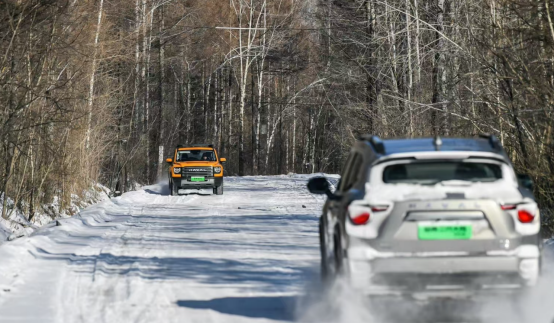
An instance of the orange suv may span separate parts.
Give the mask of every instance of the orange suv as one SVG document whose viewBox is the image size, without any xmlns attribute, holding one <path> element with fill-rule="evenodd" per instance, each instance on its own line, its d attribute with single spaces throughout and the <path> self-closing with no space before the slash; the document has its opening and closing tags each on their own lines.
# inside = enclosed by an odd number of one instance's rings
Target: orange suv
<svg viewBox="0 0 554 323">
<path fill-rule="evenodd" d="M 167 158 L 166 161 L 170 165 L 169 170 L 169 188 L 173 196 L 179 195 L 179 190 L 184 189 L 204 189 L 209 188 L 213 189 L 213 193 L 219 195 L 223 195 L 223 167 L 222 163 L 227 160 L 219 157 L 216 150 L 213 145 L 201 144 L 186 146 L 178 145 L 175 150 L 173 158 Z"/>
</svg>

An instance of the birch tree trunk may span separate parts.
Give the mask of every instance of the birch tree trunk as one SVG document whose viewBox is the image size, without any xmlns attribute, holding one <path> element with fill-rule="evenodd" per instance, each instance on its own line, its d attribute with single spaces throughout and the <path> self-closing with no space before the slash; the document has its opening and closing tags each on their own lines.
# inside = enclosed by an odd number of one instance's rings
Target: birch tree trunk
<svg viewBox="0 0 554 323">
<path fill-rule="evenodd" d="M 294 99 L 293 104 L 293 114 L 292 135 L 292 164 L 293 172 L 296 173 L 296 129 L 297 125 L 296 106 L 296 99 Z M 293 85 L 293 91 L 295 91 L 295 87 Z"/>
<path fill-rule="evenodd" d="M 146 153 L 145 174 L 145 181 L 150 184 L 150 165 L 151 161 L 150 154 L 151 147 L 149 118 L 150 102 L 149 91 L 150 93 L 149 80 L 150 58 L 150 48 L 151 24 L 148 11 L 147 0 L 142 0 L 143 32 L 143 59 L 142 82 L 144 86 L 143 100 L 144 102 L 143 109 L 142 131 L 146 144 Z"/>
<path fill-rule="evenodd" d="M 315 114 L 312 107 L 311 109 L 310 107 L 309 118 L 309 124 L 310 122 L 309 130 L 309 137 L 307 147 L 307 155 L 309 166 L 306 170 L 313 174 L 313 165 L 314 159 L 313 152 L 312 148 L 315 147 L 315 125 L 314 127 L 315 121 Z"/>
<path fill-rule="evenodd" d="M 100 32 L 102 23 L 103 9 L 104 0 L 100 0 L 98 12 L 98 16 L 96 29 L 93 47 L 93 52 L 90 81 L 89 86 L 88 106 L 87 117 L 87 129 L 85 139 L 85 146 L 87 150 L 90 148 L 90 139 L 92 127 L 92 114 L 94 99 L 94 90 L 96 70 L 97 60 L 98 45 Z"/>
<path fill-rule="evenodd" d="M 413 78 L 412 57 L 411 34 L 411 10 L 410 0 L 405 1 L 406 8 L 406 12 L 405 16 L 406 22 L 407 51 L 408 69 L 408 83 L 406 91 L 408 95 L 406 95 L 409 112 L 409 137 L 413 139 L 414 133 L 413 106 L 411 103 L 412 97 Z"/>
<path fill-rule="evenodd" d="M 256 111 L 255 124 L 255 135 L 254 146 L 256 163 L 253 159 L 254 167 L 254 174 L 259 174 L 260 158 L 259 154 L 260 152 L 260 133 L 261 117 L 260 112 L 262 108 L 263 100 L 263 93 L 264 85 L 263 87 L 265 60 L 269 49 L 269 45 L 266 38 L 267 32 L 267 0 L 264 0 L 263 7 L 263 16 L 264 21 L 263 24 L 264 30 L 261 41 L 262 51 L 261 57 L 258 64 L 258 73 L 257 77 L 258 85 L 258 103 Z"/>
<path fill-rule="evenodd" d="M 245 158 L 246 158 L 244 150 L 244 120 L 246 104 L 246 99 L 248 83 L 248 79 L 250 75 L 251 66 L 257 54 L 252 51 L 253 45 L 257 37 L 257 33 L 263 9 L 262 7 L 256 18 L 254 16 L 256 7 L 253 0 L 250 0 L 248 9 L 243 1 L 239 1 L 238 20 L 239 18 L 239 48 L 240 72 L 240 80 L 239 89 L 240 93 L 239 106 L 239 135 L 238 133 L 239 140 L 238 144 L 239 152 L 239 175 L 242 176 L 245 174 Z M 247 31 L 247 36 L 246 43 L 243 39 L 242 15 L 247 11 L 248 16 Z"/>
<path fill-rule="evenodd" d="M 215 79 L 214 89 L 215 93 L 215 98 L 213 114 L 213 128 L 212 141 L 215 146 L 219 149 L 221 145 L 217 142 L 218 140 L 218 106 L 221 101 L 220 92 L 220 81 L 221 73 L 220 69 L 217 69 Z"/>
<path fill-rule="evenodd" d="M 257 73 L 252 72 L 251 75 L 251 103 L 250 101 L 251 107 L 251 157 L 251 175 L 255 175 L 256 169 L 256 160 L 257 156 L 255 155 L 256 137 L 256 112 L 259 108 L 256 107 L 255 92 L 255 77 L 254 77 Z"/>
<path fill-rule="evenodd" d="M 227 144 L 228 150 L 227 154 L 231 157 L 232 138 L 233 132 L 233 103 L 232 105 L 233 98 L 232 77 L 232 69 L 230 65 L 229 67 L 229 73 L 228 82 L 229 82 L 228 86 L 229 90 L 228 99 L 228 121 L 227 119 L 228 127 Z"/>
<path fill-rule="evenodd" d="M 144 131 L 146 143 L 146 179 L 147 183 L 151 183 L 151 179 L 152 175 L 151 173 L 152 155 L 151 157 L 152 144 L 150 136 L 151 131 L 150 118 L 150 70 L 151 48 L 151 39 L 153 24 L 152 22 L 153 18 L 153 8 L 150 13 L 146 16 L 147 20 L 145 27 L 148 30 L 145 33 L 146 50 L 145 75 L 145 90 L 144 97 L 145 95 Z"/>
<path fill-rule="evenodd" d="M 290 160 L 289 156 L 289 152 L 290 140 L 289 141 L 290 135 L 290 127 L 287 126 L 286 128 L 287 128 L 285 132 L 285 172 L 283 173 L 288 174 L 289 172 L 289 160 Z"/>
<path fill-rule="evenodd" d="M 240 87 L 239 123 L 238 153 L 239 157 L 239 176 L 245 176 L 244 136 L 244 114 L 246 102 L 246 93 L 248 73 L 250 59 L 250 55 L 249 51 L 250 47 L 250 42 L 253 13 L 253 1 L 251 0 L 250 3 L 250 17 L 248 25 L 248 33 L 247 50 L 242 49 L 244 45 L 243 43 L 242 30 L 239 30 L 240 65 L 241 80 Z M 239 28 L 242 28 L 242 21 L 243 3 L 241 0 L 240 5 Z"/>
<path fill-rule="evenodd" d="M 436 50 L 434 59 L 433 76 L 433 97 L 432 101 L 435 107 L 432 112 L 432 117 L 434 128 L 434 135 L 442 135 L 447 136 L 449 132 L 446 122 L 447 108 L 445 94 L 446 73 L 444 53 L 445 49 L 445 41 L 441 34 L 444 32 L 444 20 L 445 0 L 437 0 L 437 20 L 435 36 L 436 40 Z"/>
<path fill-rule="evenodd" d="M 369 133 L 375 133 L 376 131 L 375 127 L 377 116 L 377 88 L 378 84 L 372 73 L 375 69 L 376 62 L 375 61 L 375 46 L 373 42 L 375 41 L 375 5 L 372 0 L 367 0 L 365 5 L 366 15 L 366 27 L 368 40 L 367 42 L 367 46 L 369 50 L 366 66 L 366 83 L 367 81 L 366 90 L 366 103 L 369 110 Z"/>
<path fill-rule="evenodd" d="M 186 141 L 188 144 L 191 140 L 190 136 L 191 124 L 191 119 L 192 104 L 191 99 L 192 101 L 191 84 L 192 81 L 191 76 L 191 71 L 189 62 L 188 61 L 186 62 L 187 68 L 187 88 L 186 109 Z"/>
<path fill-rule="evenodd" d="M 140 36 L 141 26 L 141 13 L 140 0 L 135 0 L 135 32 L 136 36 L 135 43 L 135 80 L 133 98 L 133 108 L 131 117 L 129 123 L 129 135 L 131 135 L 131 129 L 133 129 L 133 122 L 135 127 L 140 124 L 140 96 L 139 96 L 141 68 L 141 57 L 140 46 L 141 40 Z"/>
<path fill-rule="evenodd" d="M 265 168 L 265 172 L 268 173 L 269 169 L 269 156 L 271 153 L 272 144 L 275 131 L 271 129 L 271 135 L 269 135 L 270 131 L 270 127 L 273 122 L 271 115 L 271 111 L 272 107 L 271 102 L 271 89 L 268 95 L 268 99 L 266 116 L 267 132 L 266 149 Z"/>
<path fill-rule="evenodd" d="M 263 73 L 264 67 L 264 60 L 262 57 L 261 64 L 258 68 L 258 103 L 256 111 L 255 124 L 256 122 L 255 129 L 255 134 L 254 147 L 256 159 L 255 164 L 255 169 L 254 174 L 258 174 L 260 170 L 259 171 L 260 161 L 260 138 L 261 116 L 261 112 L 263 101 L 263 92 L 264 88 L 263 83 L 264 71 Z"/>
<path fill-rule="evenodd" d="M 208 134 L 209 130 L 208 129 L 208 114 L 210 103 L 210 95 L 212 79 L 211 73 L 210 75 L 207 79 L 207 88 L 205 93 L 204 116 L 204 142 L 208 143 L 207 142 L 209 137 Z M 210 63 L 208 69 L 212 68 L 211 67 L 211 60 L 210 58 Z"/>
<path fill-rule="evenodd" d="M 323 109 L 324 108 L 320 107 L 314 121 L 313 126 L 314 132 L 310 155 L 312 156 L 310 157 L 311 163 L 311 173 L 314 173 L 315 171 L 316 148 L 316 146 L 318 142 L 318 126 L 320 117 L 323 110 Z"/>
<path fill-rule="evenodd" d="M 163 36 L 164 32 L 165 23 L 164 22 L 164 8 L 163 3 L 159 9 L 159 18 L 160 16 L 158 37 L 159 45 L 159 69 L 158 92 L 158 117 L 157 115 L 158 130 L 156 138 L 156 147 L 162 147 L 162 154 L 159 155 L 157 162 L 157 172 L 156 179 L 159 180 L 161 179 L 163 167 L 163 151 L 164 129 L 164 91 L 165 69 L 165 61 L 164 38 Z"/>
<path fill-rule="evenodd" d="M 240 87 L 239 119 L 238 140 L 238 152 L 239 164 L 238 170 L 239 176 L 244 176 L 244 115 L 246 95 L 246 83 L 248 72 L 246 69 L 249 59 L 249 54 L 247 50 L 245 55 L 245 52 L 243 47 L 242 26 L 243 4 L 240 0 L 239 21 L 239 38 L 240 60 L 240 72 L 241 74 L 239 87 Z M 251 6 L 250 12 L 252 13 L 253 8 Z M 248 31 L 250 37 L 250 27 Z"/>
<path fill-rule="evenodd" d="M 420 22 L 419 13 L 418 0 L 414 0 L 414 7 L 416 27 L 415 43 L 416 57 L 416 65 L 416 83 L 419 84 L 421 80 L 421 67 L 420 46 Z"/>
</svg>

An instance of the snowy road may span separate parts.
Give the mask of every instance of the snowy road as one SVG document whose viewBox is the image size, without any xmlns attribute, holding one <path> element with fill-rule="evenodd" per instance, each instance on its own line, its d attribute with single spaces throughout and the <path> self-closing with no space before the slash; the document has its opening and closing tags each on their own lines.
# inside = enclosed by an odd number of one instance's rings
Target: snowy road
<svg viewBox="0 0 554 323">
<path fill-rule="evenodd" d="M 467 321 L 494 322 L 483 318 L 491 314 L 504 313 L 509 304 L 497 303 L 476 307 L 475 301 L 462 303 L 435 302 L 419 305 L 394 302 L 368 306 L 367 301 L 339 286 L 324 294 L 317 288 L 319 255 L 317 231 L 318 216 L 323 200 L 308 194 L 305 188 L 306 177 L 298 176 L 227 178 L 224 196 L 205 195 L 167 196 L 167 188 L 160 185 L 147 187 L 86 209 L 78 217 L 62 220 L 30 237 L 4 244 L 0 248 L 0 322 L 182 322 L 215 323 L 288 321 L 350 323 L 391 322 L 374 319 L 374 313 L 392 309 L 393 314 L 403 305 L 402 322 L 462 322 Z M 540 315 L 534 322 L 546 322 L 552 307 L 547 306 L 554 298 L 541 296 Z M 511 316 L 501 322 L 519 322 Z M 338 303 L 343 308 L 339 311 L 332 305 Z"/>
<path fill-rule="evenodd" d="M 323 202 L 308 194 L 305 188 L 306 178 L 283 177 L 226 179 L 226 193 L 222 196 L 209 195 L 167 196 L 167 188 L 160 185 L 129 193 L 85 210 L 80 217 L 60 221 L 61 225 L 43 230 L 34 236 L 3 245 L 0 251 L 0 322 L 160 322 L 242 322 L 270 320 L 291 320 L 293 313 L 294 299 L 317 272 L 318 255 L 317 216 Z"/>
</svg>

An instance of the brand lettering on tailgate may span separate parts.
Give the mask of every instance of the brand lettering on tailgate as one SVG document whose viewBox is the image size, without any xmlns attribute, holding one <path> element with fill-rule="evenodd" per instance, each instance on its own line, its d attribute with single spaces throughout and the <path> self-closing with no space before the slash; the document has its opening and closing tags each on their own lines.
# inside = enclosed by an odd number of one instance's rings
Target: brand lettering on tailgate
<svg viewBox="0 0 554 323">
<path fill-rule="evenodd" d="M 415 203 L 410 203 L 408 206 L 409 209 L 465 209 L 470 208 L 479 209 L 481 208 L 480 203 L 476 202 L 469 206 L 462 202 L 456 205 L 452 203 L 424 203 L 426 204 L 420 203 L 421 204 Z"/>
</svg>

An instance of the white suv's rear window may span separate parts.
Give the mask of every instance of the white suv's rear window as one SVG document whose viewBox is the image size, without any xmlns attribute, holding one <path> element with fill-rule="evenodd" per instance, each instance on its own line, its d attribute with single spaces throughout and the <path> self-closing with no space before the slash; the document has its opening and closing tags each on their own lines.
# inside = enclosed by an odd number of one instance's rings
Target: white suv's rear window
<svg viewBox="0 0 554 323">
<path fill-rule="evenodd" d="M 426 184 L 432 184 L 444 181 L 457 180 L 476 182 L 492 182 L 502 178 L 502 173 L 501 166 L 493 163 L 465 162 L 459 161 L 425 161 L 391 165 L 384 168 L 383 175 L 383 182 L 388 183 L 403 183 Z"/>
</svg>

